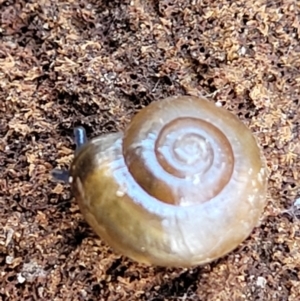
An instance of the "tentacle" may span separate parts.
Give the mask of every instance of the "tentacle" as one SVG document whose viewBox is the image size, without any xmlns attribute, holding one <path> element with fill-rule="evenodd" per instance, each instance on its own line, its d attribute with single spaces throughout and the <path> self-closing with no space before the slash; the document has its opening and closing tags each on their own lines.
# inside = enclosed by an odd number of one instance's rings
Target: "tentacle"
<svg viewBox="0 0 300 301">
<path fill-rule="evenodd" d="M 51 171 L 51 174 L 54 179 L 62 182 L 69 183 L 70 175 L 68 170 L 65 170 L 55 169 Z"/>
<path fill-rule="evenodd" d="M 87 137 L 85 129 L 83 127 L 79 126 L 74 128 L 74 141 L 76 145 L 76 150 L 75 152 L 77 153 L 83 145 L 87 143 Z"/>
</svg>

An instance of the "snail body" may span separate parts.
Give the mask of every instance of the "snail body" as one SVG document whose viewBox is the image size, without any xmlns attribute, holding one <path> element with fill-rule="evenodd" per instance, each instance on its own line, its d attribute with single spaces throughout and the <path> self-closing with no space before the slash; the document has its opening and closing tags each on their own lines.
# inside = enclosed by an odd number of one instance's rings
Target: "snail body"
<svg viewBox="0 0 300 301">
<path fill-rule="evenodd" d="M 255 139 L 248 128 L 232 114 L 226 110 L 216 106 L 205 99 L 188 96 L 179 96 L 152 103 L 135 115 L 124 133 L 119 132 L 104 135 L 88 141 L 83 137 L 69 172 L 71 187 L 83 215 L 94 231 L 118 252 L 141 263 L 175 267 L 189 267 L 206 263 L 221 257 L 234 249 L 247 238 L 257 224 L 266 203 L 266 175 L 265 162 Z"/>
</svg>

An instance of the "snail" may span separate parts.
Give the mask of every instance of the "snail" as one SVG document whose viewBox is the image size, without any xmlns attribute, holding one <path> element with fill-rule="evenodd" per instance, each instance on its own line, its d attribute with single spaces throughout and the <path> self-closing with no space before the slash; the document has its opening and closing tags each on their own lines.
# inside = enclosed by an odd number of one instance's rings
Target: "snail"
<svg viewBox="0 0 300 301">
<path fill-rule="evenodd" d="M 68 181 L 82 213 L 88 223 L 101 238 L 116 251 L 136 261 L 150 265 L 170 267 L 191 267 L 213 261 L 232 251 L 247 238 L 258 224 L 266 203 L 267 177 L 265 159 L 252 133 L 237 117 L 227 110 L 212 103 L 206 99 L 189 96 L 179 96 L 153 102 L 135 115 L 125 131 L 103 135 L 88 141 L 83 127 L 79 127 L 74 130 L 77 149 L 69 171 L 54 171 L 54 178 Z"/>
</svg>

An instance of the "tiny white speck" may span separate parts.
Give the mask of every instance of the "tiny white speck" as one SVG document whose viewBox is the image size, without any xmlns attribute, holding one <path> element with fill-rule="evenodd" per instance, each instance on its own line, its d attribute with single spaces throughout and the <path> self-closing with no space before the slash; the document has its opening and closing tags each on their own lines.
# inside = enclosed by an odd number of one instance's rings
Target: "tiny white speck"
<svg viewBox="0 0 300 301">
<path fill-rule="evenodd" d="M 254 180 L 252 180 L 252 186 L 256 187 L 254 186 L 256 186 L 256 181 Z"/>
<path fill-rule="evenodd" d="M 251 196 L 248 196 L 248 201 L 252 204 L 254 200 L 254 196 L 253 195 L 249 195 Z"/>
<path fill-rule="evenodd" d="M 12 264 L 14 259 L 14 257 L 10 256 L 6 256 L 6 264 Z"/>
<path fill-rule="evenodd" d="M 253 169 L 251 167 L 248 172 L 249 176 L 250 175 L 253 173 Z"/>
<path fill-rule="evenodd" d="M 295 202 L 294 201 L 294 206 L 297 206 L 295 207 L 300 208 L 300 198 L 297 198 Z"/>
<path fill-rule="evenodd" d="M 256 282 L 257 286 L 264 288 L 267 282 L 267 280 L 263 277 L 258 277 Z"/>
<path fill-rule="evenodd" d="M 69 179 L 68 179 L 70 184 L 73 183 L 73 178 L 74 177 L 70 176 Z"/>
<path fill-rule="evenodd" d="M 214 104 L 218 107 L 222 107 L 222 103 L 221 102 L 217 102 Z"/>
<path fill-rule="evenodd" d="M 125 194 L 125 192 L 120 190 L 117 190 L 116 192 L 116 196 L 121 197 L 123 197 Z"/>
<path fill-rule="evenodd" d="M 23 283 L 26 281 L 26 278 L 21 275 L 23 274 L 19 273 L 17 276 L 18 283 L 22 284 Z"/>
<path fill-rule="evenodd" d="M 246 49 L 243 45 L 238 51 L 238 52 L 240 56 L 244 56 L 246 53 Z"/>
</svg>

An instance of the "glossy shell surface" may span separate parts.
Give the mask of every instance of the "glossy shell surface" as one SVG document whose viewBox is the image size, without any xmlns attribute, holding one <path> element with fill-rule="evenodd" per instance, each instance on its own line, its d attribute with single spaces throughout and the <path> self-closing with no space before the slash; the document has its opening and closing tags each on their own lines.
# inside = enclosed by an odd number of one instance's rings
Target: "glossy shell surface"
<svg viewBox="0 0 300 301">
<path fill-rule="evenodd" d="M 117 251 L 139 262 L 161 266 L 188 267 L 210 262 L 230 252 L 246 239 L 258 223 L 266 203 L 267 178 L 264 158 L 250 130 L 231 113 L 204 99 L 187 96 L 170 98 L 150 104 L 136 115 L 124 133 L 114 133 L 101 136 L 91 140 L 82 147 L 76 156 L 70 170 L 73 191 L 84 217 L 98 235 Z"/>
</svg>

